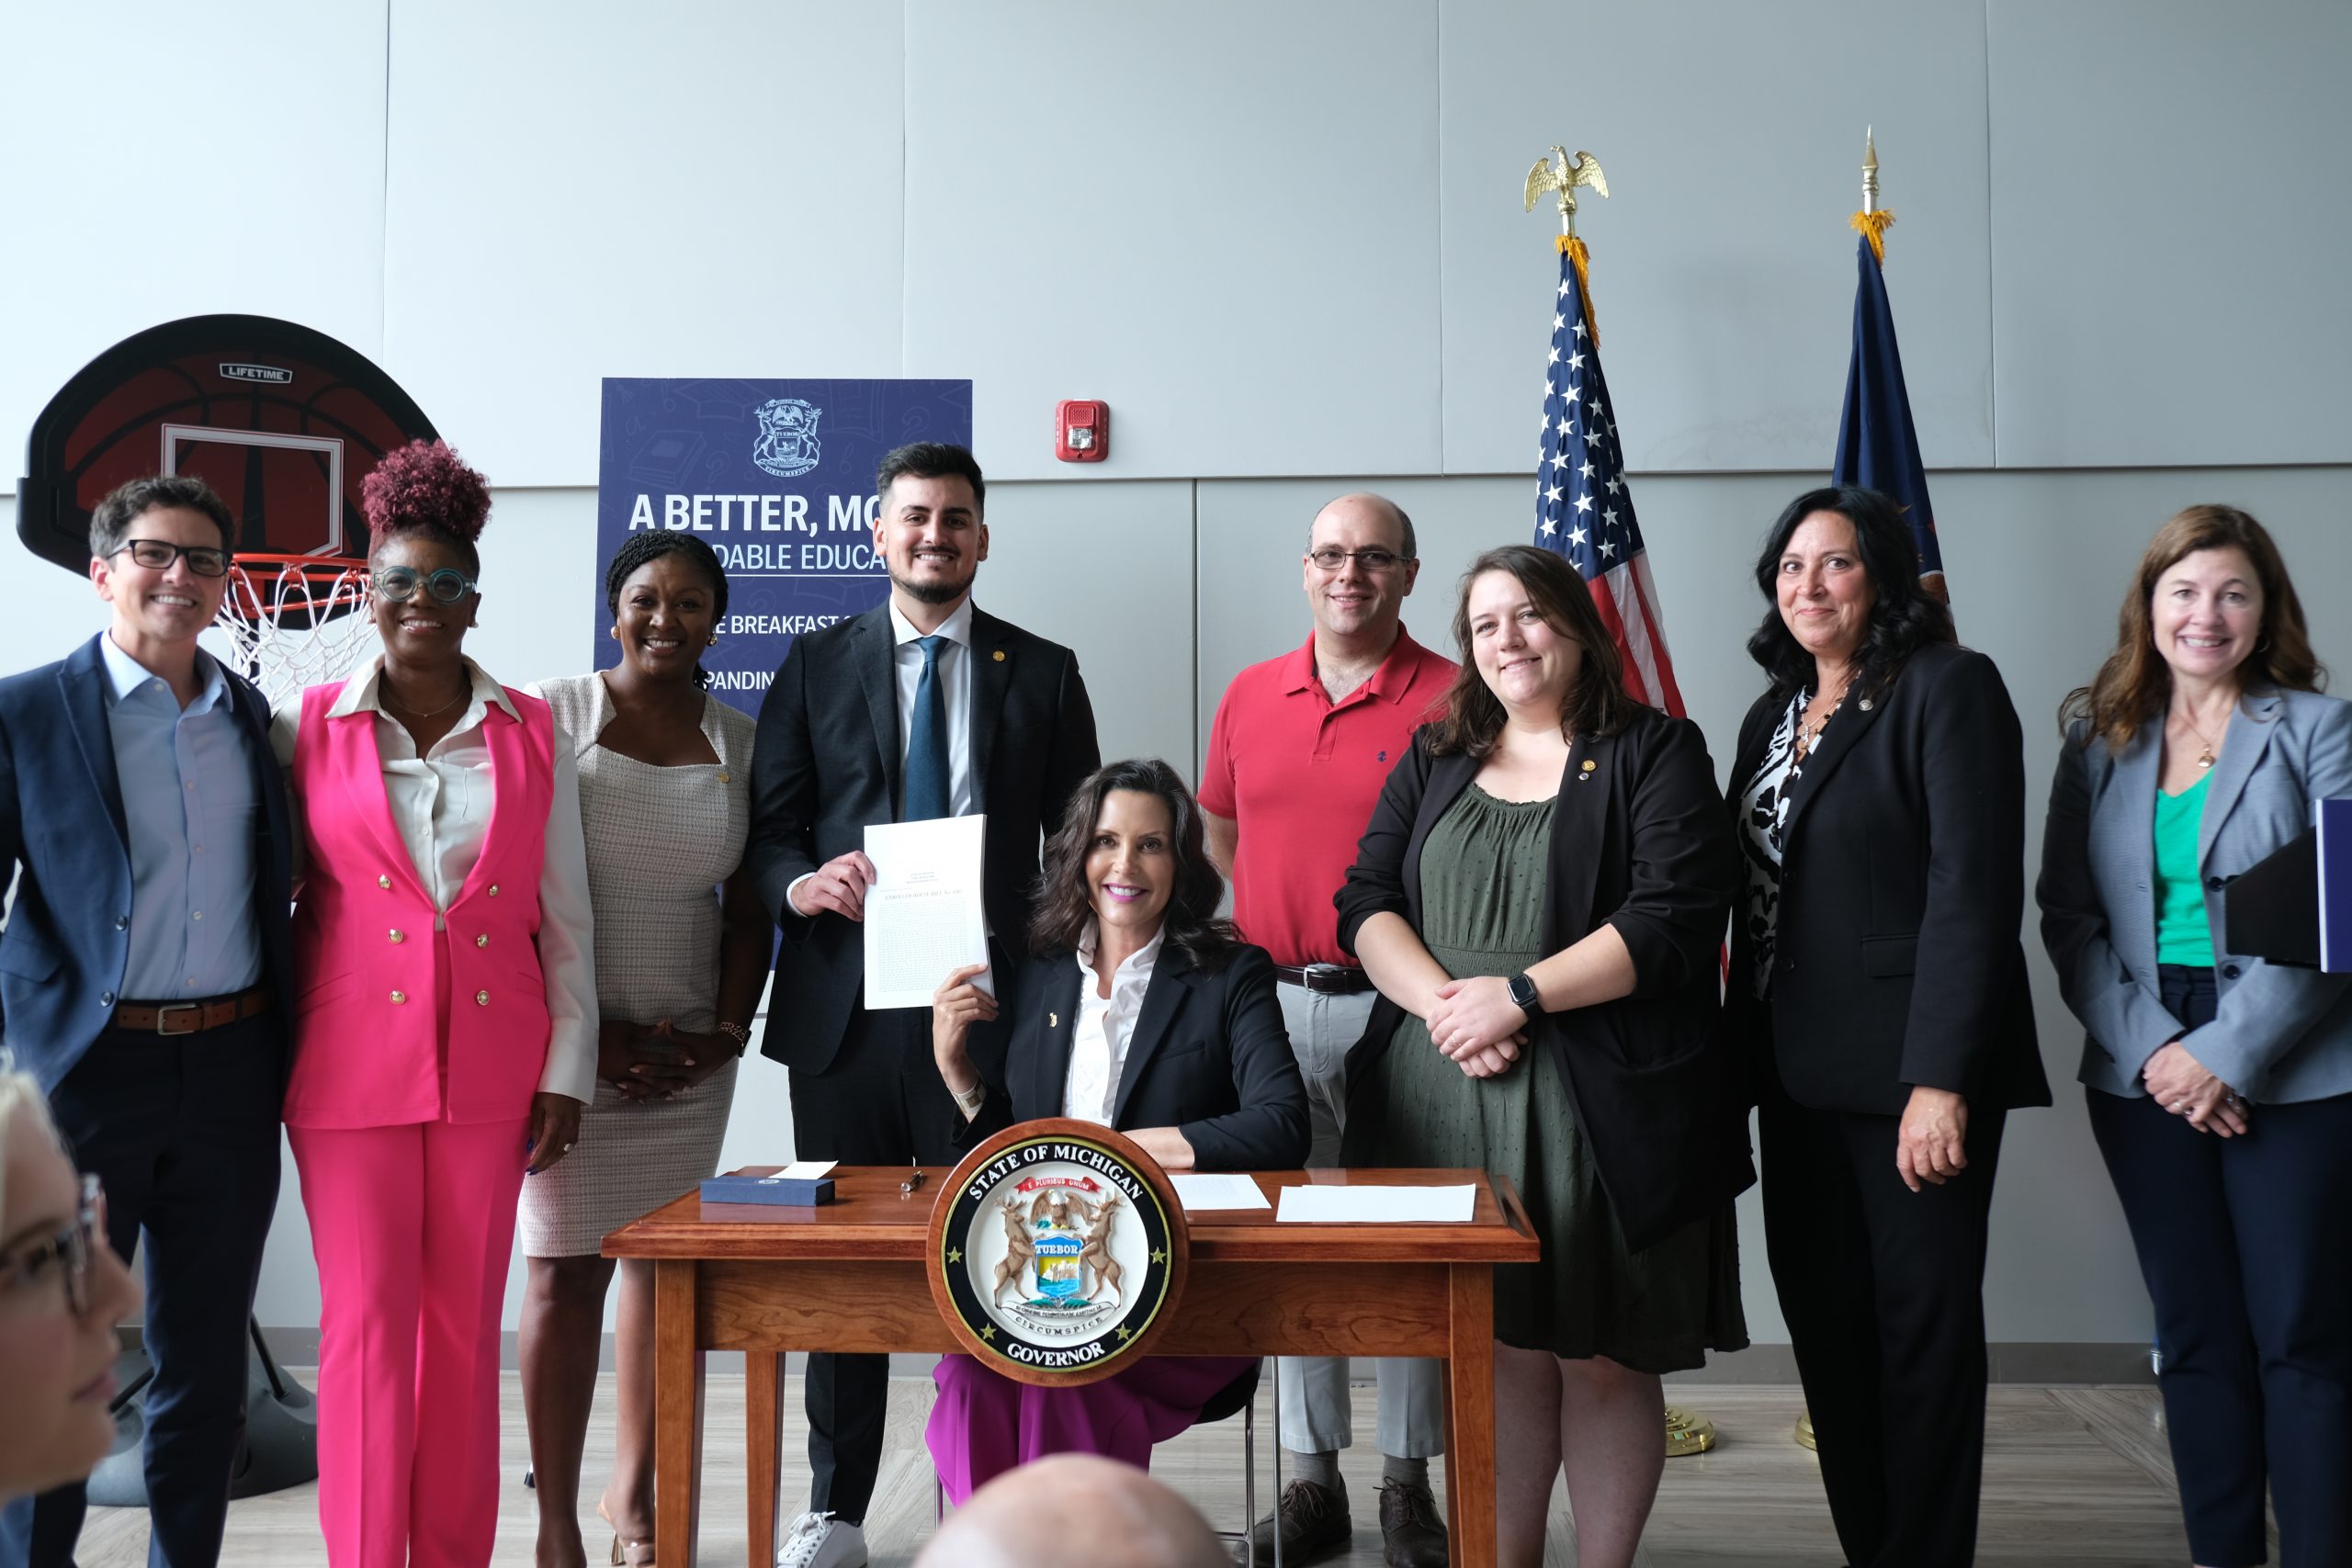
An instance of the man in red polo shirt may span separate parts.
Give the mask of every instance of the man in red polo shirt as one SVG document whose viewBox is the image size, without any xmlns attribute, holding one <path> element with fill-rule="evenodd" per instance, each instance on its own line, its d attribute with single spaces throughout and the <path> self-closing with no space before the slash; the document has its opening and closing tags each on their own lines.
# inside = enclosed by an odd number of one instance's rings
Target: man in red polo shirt
<svg viewBox="0 0 2352 1568">
<path fill-rule="evenodd" d="M 1327 504 L 1313 520 L 1304 559 L 1305 588 L 1315 629 L 1304 647 L 1238 674 L 1219 705 L 1198 791 L 1211 856 L 1235 883 L 1235 918 L 1246 938 L 1272 954 L 1286 1026 L 1308 1092 L 1313 1134 L 1310 1168 L 1336 1166 L 1346 1107 L 1345 1056 L 1363 1032 L 1375 996 L 1368 977 L 1339 946 L 1333 901 L 1384 783 L 1418 727 L 1443 703 L 1456 666 L 1407 636 L 1399 617 L 1419 570 L 1412 523 L 1399 506 L 1377 494 L 1347 494 Z M 1269 1561 L 1278 1520 L 1284 1562 L 1309 1563 L 1345 1549 L 1351 1523 L 1336 1453 L 1352 1441 L 1345 1359 L 1282 1359 L 1282 1441 L 1293 1451 L 1297 1476 L 1257 1530 L 1260 1559 Z M 1396 1568 L 1433 1568 L 1447 1562 L 1445 1535 L 1429 1487 L 1427 1459 L 1443 1450 L 1441 1365 L 1427 1359 L 1381 1359 L 1377 1437 L 1385 1460 L 1380 1507 L 1385 1562 Z"/>
</svg>

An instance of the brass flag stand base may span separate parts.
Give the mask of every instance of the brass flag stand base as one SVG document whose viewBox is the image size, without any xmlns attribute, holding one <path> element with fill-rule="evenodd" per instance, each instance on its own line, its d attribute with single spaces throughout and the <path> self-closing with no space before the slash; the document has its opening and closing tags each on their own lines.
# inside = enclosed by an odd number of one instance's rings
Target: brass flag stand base
<svg viewBox="0 0 2352 1568">
<path fill-rule="evenodd" d="M 1800 1416 L 1794 1429 L 1794 1438 L 1799 1445 L 1808 1450 L 1815 1450 L 1817 1446 L 1813 1426 L 1808 1413 Z"/>
<path fill-rule="evenodd" d="M 1667 1404 L 1665 1408 L 1667 1457 L 1671 1458 L 1703 1453 L 1716 1445 L 1718 1433 L 1713 1423 L 1702 1415 L 1674 1404 Z"/>
</svg>

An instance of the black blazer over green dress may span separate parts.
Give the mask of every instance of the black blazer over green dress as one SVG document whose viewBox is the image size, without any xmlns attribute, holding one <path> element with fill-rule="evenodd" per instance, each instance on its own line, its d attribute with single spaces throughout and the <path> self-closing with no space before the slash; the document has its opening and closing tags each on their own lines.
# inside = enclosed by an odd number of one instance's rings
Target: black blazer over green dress
<svg viewBox="0 0 2352 1568">
<path fill-rule="evenodd" d="M 1637 980 L 1629 997 L 1532 1020 L 1530 1047 L 1557 1053 L 1577 1119 L 1628 1246 L 1639 1250 L 1715 1212 L 1756 1179 L 1736 1074 L 1718 1029 L 1722 942 L 1741 869 L 1702 734 L 1694 724 L 1645 708 L 1617 736 L 1574 738 L 1553 814 L 1542 945 L 1546 955 L 1566 949 L 1603 924 L 1614 925 L 1632 957 Z M 1425 728 L 1388 777 L 1336 901 L 1340 945 L 1351 954 L 1364 920 L 1385 910 L 1423 929 L 1419 856 L 1431 829 L 1479 772 L 1481 762 L 1465 755 L 1432 756 Z M 1405 1014 L 1384 996 L 1349 1061 L 1349 1082 L 1363 1085 Z"/>
</svg>

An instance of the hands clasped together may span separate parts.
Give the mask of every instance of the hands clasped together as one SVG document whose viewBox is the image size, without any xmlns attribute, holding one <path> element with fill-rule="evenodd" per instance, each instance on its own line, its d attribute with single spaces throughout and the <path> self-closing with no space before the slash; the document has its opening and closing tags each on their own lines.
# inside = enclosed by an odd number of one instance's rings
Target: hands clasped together
<svg viewBox="0 0 2352 1568">
<path fill-rule="evenodd" d="M 1432 1044 L 1471 1077 L 1495 1077 L 1508 1071 L 1528 1043 L 1528 1013 L 1510 999 L 1508 982 L 1499 976 L 1476 976 L 1464 979 L 1452 979 L 1438 987 L 1425 1021 Z"/>
<path fill-rule="evenodd" d="M 2202 1066 L 2177 1039 L 2160 1047 L 2142 1068 L 2142 1078 L 2150 1095 L 2169 1113 L 2185 1117 L 2195 1130 L 2230 1137 L 2249 1132 L 2251 1105 L 2231 1087 Z"/>
</svg>

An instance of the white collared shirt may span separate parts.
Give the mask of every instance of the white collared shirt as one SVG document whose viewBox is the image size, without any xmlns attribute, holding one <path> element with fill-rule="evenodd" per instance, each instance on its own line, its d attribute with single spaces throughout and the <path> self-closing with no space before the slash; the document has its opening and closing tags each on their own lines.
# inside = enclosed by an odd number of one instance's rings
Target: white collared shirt
<svg viewBox="0 0 2352 1568">
<path fill-rule="evenodd" d="M 939 649 L 936 668 L 945 713 L 949 771 L 949 813 L 954 816 L 970 815 L 974 808 L 971 752 L 972 646 L 973 601 L 968 593 L 934 633 L 949 640 Z M 893 632 L 899 757 L 902 766 L 911 741 L 914 705 L 924 660 L 918 640 L 923 635 L 905 617 L 893 599 L 888 609 Z"/>
<path fill-rule="evenodd" d="M 435 904 L 435 930 L 446 930 L 444 914 L 481 857 L 496 789 L 483 725 L 492 704 L 521 720 L 505 690 L 469 659 L 464 662 L 473 685 L 457 727 L 420 758 L 409 731 L 381 706 L 381 655 L 348 679 L 327 717 L 371 711 L 390 814 L 423 885 Z M 553 784 L 539 882 L 541 923 L 536 937 L 552 1032 L 539 1089 L 588 1102 L 594 1098 L 598 1014 L 593 957 L 593 929 L 574 744 L 557 725 L 553 742 Z M 301 711 L 299 695 L 273 715 L 272 743 L 281 765 L 290 768 Z"/>
<path fill-rule="evenodd" d="M 1082 977 L 1063 1103 L 1063 1115 L 1111 1125 L 1128 1047 L 1165 936 L 1165 924 L 1143 947 L 1121 963 L 1113 976 L 1109 998 L 1100 996 L 1101 976 L 1094 964 L 1098 933 L 1091 927 L 1076 955 Z"/>
</svg>

